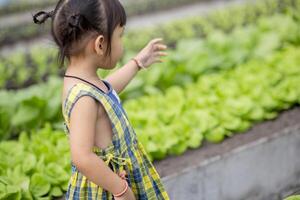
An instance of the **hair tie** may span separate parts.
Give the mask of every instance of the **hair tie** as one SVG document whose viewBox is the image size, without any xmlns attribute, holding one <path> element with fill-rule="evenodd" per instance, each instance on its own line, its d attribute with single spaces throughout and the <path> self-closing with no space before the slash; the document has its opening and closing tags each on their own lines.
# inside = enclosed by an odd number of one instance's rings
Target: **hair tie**
<svg viewBox="0 0 300 200">
<path fill-rule="evenodd" d="M 79 26 L 81 15 L 79 14 L 75 14 L 71 16 L 68 21 L 69 21 L 69 26 L 73 28 L 77 28 Z"/>
<path fill-rule="evenodd" d="M 41 23 L 45 22 L 46 19 L 50 17 L 52 18 L 54 15 L 54 10 L 49 12 L 41 11 L 39 12 L 34 15 L 33 18 L 34 23 L 39 24 L 43 24 Z M 37 18 L 40 16 L 43 15 L 45 16 L 40 20 Z"/>
<path fill-rule="evenodd" d="M 52 19 L 54 17 L 55 11 L 56 10 L 53 10 L 49 12 L 48 14 Z"/>
</svg>

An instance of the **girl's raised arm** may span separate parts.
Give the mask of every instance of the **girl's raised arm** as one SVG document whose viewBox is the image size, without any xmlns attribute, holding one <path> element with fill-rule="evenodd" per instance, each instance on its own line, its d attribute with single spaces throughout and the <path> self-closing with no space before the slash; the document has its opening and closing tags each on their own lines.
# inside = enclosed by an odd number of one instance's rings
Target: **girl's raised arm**
<svg viewBox="0 0 300 200">
<path fill-rule="evenodd" d="M 160 56 L 164 56 L 169 55 L 165 52 L 161 51 L 167 49 L 167 46 L 162 43 L 162 38 L 157 38 L 152 40 L 139 52 L 135 58 L 138 62 L 140 64 L 145 68 L 147 68 L 154 63 L 158 62 L 159 63 L 163 62 L 164 61 L 160 59 Z M 129 83 L 134 77 L 136 74 L 141 68 L 137 66 L 136 62 L 134 60 L 130 60 L 129 62 L 119 69 L 113 73 L 107 76 L 106 79 L 112 86 L 117 93 L 118 93 L 122 92 Z"/>
</svg>

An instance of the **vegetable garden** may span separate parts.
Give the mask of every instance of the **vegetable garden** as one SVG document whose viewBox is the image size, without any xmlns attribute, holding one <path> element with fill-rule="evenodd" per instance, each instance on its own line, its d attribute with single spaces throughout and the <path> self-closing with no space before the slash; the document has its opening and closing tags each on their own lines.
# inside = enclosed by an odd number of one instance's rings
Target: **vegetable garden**
<svg viewBox="0 0 300 200">
<path fill-rule="evenodd" d="M 208 15 L 184 19 L 166 24 L 162 27 L 155 27 L 136 32 L 133 30 L 125 34 L 124 43 L 126 50 L 125 56 L 117 66 L 121 66 L 152 37 L 163 37 L 168 45 L 172 47 L 165 62 L 139 74 L 121 95 L 124 107 L 139 138 L 152 160 L 160 160 L 169 155 L 180 155 L 190 148 L 201 148 L 202 142 L 219 143 L 225 139 L 244 132 L 259 122 L 276 118 L 282 111 L 300 104 L 300 0 L 265 0 L 252 4 L 218 10 Z M 62 196 L 67 189 L 70 172 L 70 159 L 69 144 L 64 131 L 61 102 L 62 78 L 65 69 L 59 69 L 55 63 L 56 49 L 52 47 L 31 46 L 32 48 L 0 56 L 0 125 L 0 199 L 51 199 Z M 102 78 L 108 72 L 98 71 Z M 0 43 L 6 38 L 1 36 Z"/>
</svg>

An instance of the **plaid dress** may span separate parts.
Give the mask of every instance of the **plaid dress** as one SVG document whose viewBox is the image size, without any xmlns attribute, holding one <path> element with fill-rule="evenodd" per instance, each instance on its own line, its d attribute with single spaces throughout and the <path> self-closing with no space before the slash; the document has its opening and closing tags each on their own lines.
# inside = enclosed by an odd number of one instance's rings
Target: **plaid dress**
<svg viewBox="0 0 300 200">
<path fill-rule="evenodd" d="M 109 93 L 105 93 L 97 87 L 83 83 L 77 83 L 70 89 L 65 100 L 63 110 L 65 131 L 68 137 L 69 135 L 69 119 L 72 108 L 77 100 L 81 97 L 87 95 L 93 97 L 102 104 L 107 113 L 112 125 L 113 137 L 112 141 L 108 147 L 104 149 L 94 146 L 92 151 L 101 158 L 115 173 L 125 170 L 128 178 L 126 179 L 134 194 L 137 200 L 168 200 L 169 196 L 165 190 L 159 175 L 150 160 L 143 146 L 137 139 L 136 133 L 130 124 L 127 115 L 122 106 L 120 99 L 115 91 L 107 81 L 103 80 L 109 89 Z M 67 199 L 77 200 L 81 199 L 94 200 L 98 199 L 105 200 L 110 200 L 114 198 L 111 193 L 92 182 L 87 179 L 82 173 L 78 171 L 75 165 L 71 161 L 72 174 L 69 181 L 68 189 L 65 195 Z"/>
</svg>

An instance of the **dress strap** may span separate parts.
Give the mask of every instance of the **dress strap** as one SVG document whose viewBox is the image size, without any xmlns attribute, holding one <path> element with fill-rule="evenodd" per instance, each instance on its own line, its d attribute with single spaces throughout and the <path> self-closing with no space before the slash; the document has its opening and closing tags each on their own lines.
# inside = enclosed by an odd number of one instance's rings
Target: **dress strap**
<svg viewBox="0 0 300 200">
<path fill-rule="evenodd" d="M 102 104 L 110 119 L 114 117 L 110 110 L 111 110 L 110 102 L 107 99 L 101 92 L 97 92 L 92 86 L 82 83 L 76 83 L 76 84 L 72 86 L 67 95 L 64 103 L 63 112 L 64 117 L 67 127 L 68 128 L 69 128 L 70 122 L 70 116 L 73 108 L 75 104 L 79 99 L 81 97 L 86 96 L 90 96 Z"/>
</svg>

